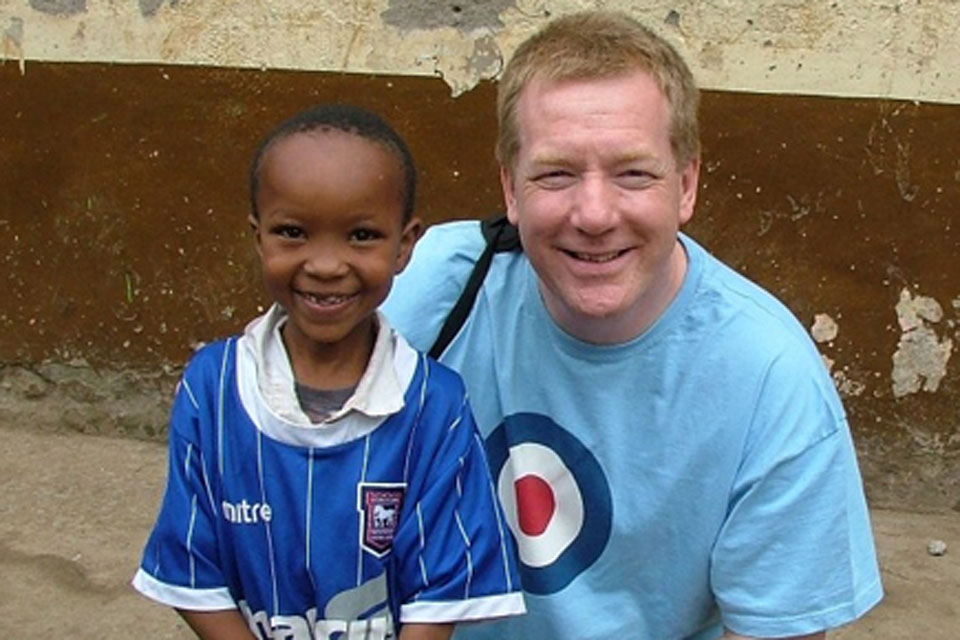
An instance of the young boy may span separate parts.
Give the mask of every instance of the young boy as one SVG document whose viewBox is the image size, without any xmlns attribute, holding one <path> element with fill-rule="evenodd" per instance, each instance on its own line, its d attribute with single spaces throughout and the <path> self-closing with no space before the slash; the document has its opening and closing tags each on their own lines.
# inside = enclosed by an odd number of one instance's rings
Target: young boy
<svg viewBox="0 0 960 640">
<path fill-rule="evenodd" d="M 328 106 L 308 110 L 279 125 L 258 147 L 251 170 L 251 221 L 267 291 L 276 303 L 238 336 L 204 346 L 188 365 L 179 386 L 171 416 L 169 479 L 160 513 L 133 584 L 144 595 L 175 608 L 201 638 L 361 638 L 410 640 L 449 637 L 454 622 L 520 614 L 524 611 L 511 540 L 496 499 L 485 456 L 460 379 L 452 371 L 414 351 L 377 311 L 397 273 L 406 265 L 421 225 L 413 212 L 415 172 L 410 153 L 399 135 L 376 115 L 354 107 Z"/>
</svg>

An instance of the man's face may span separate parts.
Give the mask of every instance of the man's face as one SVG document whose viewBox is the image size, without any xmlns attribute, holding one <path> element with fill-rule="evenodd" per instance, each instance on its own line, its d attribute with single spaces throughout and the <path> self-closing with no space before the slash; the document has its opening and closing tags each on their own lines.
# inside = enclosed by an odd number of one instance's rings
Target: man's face
<svg viewBox="0 0 960 640">
<path fill-rule="evenodd" d="M 583 340 L 596 343 L 622 342 L 636 336 L 656 320 L 681 286 L 686 267 L 685 254 L 677 239 L 678 228 L 692 217 L 699 170 L 698 158 L 678 167 L 669 140 L 669 104 L 654 80 L 643 71 L 607 78 L 550 82 L 536 78 L 522 90 L 516 114 L 520 145 L 513 167 L 500 169 L 509 220 L 518 225 L 524 249 L 539 276 L 541 292 L 550 315 L 564 330 Z"/>
</svg>

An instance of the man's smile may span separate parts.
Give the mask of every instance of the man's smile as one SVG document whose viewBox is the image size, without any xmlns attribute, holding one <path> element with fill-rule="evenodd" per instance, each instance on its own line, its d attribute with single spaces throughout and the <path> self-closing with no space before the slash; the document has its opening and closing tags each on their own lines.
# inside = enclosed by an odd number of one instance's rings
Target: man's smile
<svg viewBox="0 0 960 640">
<path fill-rule="evenodd" d="M 567 250 L 562 250 L 569 256 L 577 260 L 595 263 L 604 263 L 609 262 L 627 253 L 628 249 L 620 249 L 606 252 L 586 252 Z"/>
</svg>

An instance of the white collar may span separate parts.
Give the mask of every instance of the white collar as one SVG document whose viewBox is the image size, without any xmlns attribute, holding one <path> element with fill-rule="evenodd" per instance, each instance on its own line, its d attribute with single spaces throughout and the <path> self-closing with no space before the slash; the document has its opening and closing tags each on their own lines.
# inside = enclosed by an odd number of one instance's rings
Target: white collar
<svg viewBox="0 0 960 640">
<path fill-rule="evenodd" d="M 293 370 L 279 330 L 287 319 L 287 313 L 275 303 L 266 313 L 250 322 L 238 342 L 237 375 L 241 398 L 248 413 L 261 430 L 278 439 L 311 446 L 329 444 L 330 438 L 309 436 L 296 433 L 303 430 L 328 432 L 335 442 L 344 441 L 371 430 L 404 406 L 404 394 L 415 370 L 418 354 L 389 325 L 385 317 L 377 311 L 377 333 L 371 357 L 355 391 L 342 408 L 321 423 L 313 424 L 303 411 L 296 395 Z"/>
</svg>

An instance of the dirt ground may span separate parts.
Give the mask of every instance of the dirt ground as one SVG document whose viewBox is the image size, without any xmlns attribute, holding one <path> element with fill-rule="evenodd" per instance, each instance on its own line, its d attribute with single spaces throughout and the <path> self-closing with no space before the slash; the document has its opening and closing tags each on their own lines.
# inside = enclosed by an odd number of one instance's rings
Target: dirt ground
<svg viewBox="0 0 960 640">
<path fill-rule="evenodd" d="M 173 612 L 142 599 L 128 586 L 160 497 L 165 471 L 165 448 L 158 443 L 66 433 L 40 434 L 22 430 L 0 430 L 0 637 L 117 640 L 136 638 L 183 640 L 193 637 Z M 876 509 L 873 517 L 886 591 L 884 602 L 859 622 L 830 635 L 841 640 L 894 639 L 957 640 L 960 636 L 960 512 L 924 514 Z M 926 547 L 931 539 L 943 540 L 949 548 L 945 556 L 929 556 Z"/>
</svg>

